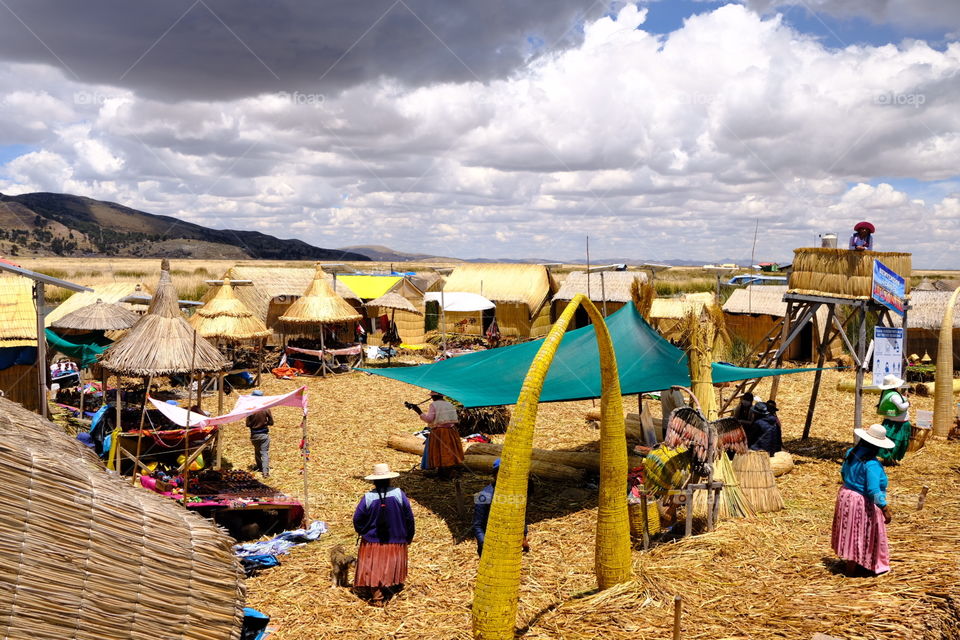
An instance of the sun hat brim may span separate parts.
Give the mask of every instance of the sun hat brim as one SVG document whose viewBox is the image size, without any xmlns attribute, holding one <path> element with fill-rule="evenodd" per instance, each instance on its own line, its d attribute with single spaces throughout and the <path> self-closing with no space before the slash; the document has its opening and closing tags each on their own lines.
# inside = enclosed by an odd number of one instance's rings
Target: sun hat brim
<svg viewBox="0 0 960 640">
<path fill-rule="evenodd" d="M 885 390 L 903 387 L 906 381 L 897 377 L 897 382 L 894 384 L 888 384 L 890 385 L 882 384 L 876 387 L 881 390 Z"/>
<path fill-rule="evenodd" d="M 893 449 L 896 445 L 890 438 L 886 437 L 881 439 L 870 435 L 868 431 L 859 427 L 858 429 L 854 429 L 854 433 L 861 439 L 884 449 Z"/>
<path fill-rule="evenodd" d="M 398 478 L 400 474 L 396 472 L 390 472 L 383 474 L 373 474 L 363 477 L 367 481 L 371 481 L 387 479 Z"/>
</svg>

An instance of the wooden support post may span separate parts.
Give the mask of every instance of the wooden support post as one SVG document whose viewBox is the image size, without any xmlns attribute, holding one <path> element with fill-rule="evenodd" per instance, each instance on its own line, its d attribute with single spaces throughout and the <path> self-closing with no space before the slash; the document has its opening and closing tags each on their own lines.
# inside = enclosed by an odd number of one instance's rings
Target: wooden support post
<svg viewBox="0 0 960 640">
<path fill-rule="evenodd" d="M 858 307 L 856 311 L 859 321 L 858 335 L 857 354 L 860 363 L 857 367 L 856 376 L 855 399 L 855 417 L 854 424 L 855 428 L 861 428 L 862 424 L 862 415 L 863 393 L 864 363 L 866 344 L 866 332 L 867 310 L 866 302 L 862 302 Z"/>
<path fill-rule="evenodd" d="M 803 441 L 809 437 L 818 394 L 822 376 L 822 368 L 825 363 L 826 350 L 833 332 L 833 327 L 832 320 L 835 314 L 835 305 L 829 305 L 828 314 L 823 333 L 823 338 L 820 342 L 818 352 L 817 369 L 812 388 L 802 436 Z"/>
<path fill-rule="evenodd" d="M 778 352 L 773 365 L 774 369 L 778 367 L 782 359 L 782 355 L 785 348 L 785 343 L 790 331 L 791 324 L 790 320 L 794 309 L 794 302 L 788 302 L 781 335 L 781 344 L 778 349 Z M 780 376 L 775 376 L 772 381 L 769 399 L 775 400 L 779 388 Z"/>
<path fill-rule="evenodd" d="M 255 380 L 255 385 L 259 387 L 261 383 L 261 377 L 265 359 L 265 353 L 267 338 L 262 338 L 260 346 L 260 352 L 259 363 Z"/>
<path fill-rule="evenodd" d="M 222 428 L 218 425 L 215 436 L 215 468 L 219 471 L 222 467 Z M 224 401 L 224 372 L 218 373 L 218 411 L 217 415 L 223 415 Z"/>
<path fill-rule="evenodd" d="M 688 484 L 685 490 L 686 505 L 685 506 L 686 519 L 685 526 L 685 536 L 688 537 L 692 535 L 693 511 L 693 491 Z"/>
<path fill-rule="evenodd" d="M 309 460 L 309 440 L 307 422 L 307 416 L 304 412 L 301 425 L 302 429 L 302 452 L 301 450 L 302 462 L 303 488 L 304 498 L 303 503 L 305 523 L 309 524 L 310 515 L 309 498 L 308 464 Z"/>
<path fill-rule="evenodd" d="M 681 622 L 682 602 L 682 598 L 680 595 L 676 595 L 674 601 L 674 612 L 673 635 L 673 640 L 681 640 Z"/>
<path fill-rule="evenodd" d="M 44 311 L 45 299 L 45 290 L 44 283 L 40 281 L 34 281 L 34 292 L 36 309 L 37 333 L 37 349 L 36 362 L 38 381 L 38 411 L 41 417 L 46 419 L 48 415 L 47 381 L 49 370 L 46 361 L 47 357 L 45 334 L 45 315 Z"/>
<path fill-rule="evenodd" d="M 646 491 L 641 491 L 640 493 L 642 516 L 642 523 L 643 527 L 642 529 L 643 549 L 648 550 L 650 545 L 649 534 L 648 505 Z"/>
<path fill-rule="evenodd" d="M 146 378 L 146 386 L 144 398 L 141 410 L 137 439 L 136 452 L 134 460 L 134 467 L 131 476 L 131 484 L 135 486 L 140 464 L 140 459 L 142 448 L 142 435 L 145 425 L 146 409 L 147 399 L 152 381 L 152 374 Z"/>
</svg>

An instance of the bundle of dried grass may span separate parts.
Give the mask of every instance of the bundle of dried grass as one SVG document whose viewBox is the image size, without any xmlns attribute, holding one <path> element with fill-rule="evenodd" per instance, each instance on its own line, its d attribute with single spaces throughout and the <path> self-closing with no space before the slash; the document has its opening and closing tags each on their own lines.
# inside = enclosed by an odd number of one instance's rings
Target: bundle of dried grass
<svg viewBox="0 0 960 640">
<path fill-rule="evenodd" d="M 722 481 L 723 485 L 719 495 L 719 504 L 718 517 L 722 519 L 727 518 L 741 518 L 753 516 L 754 512 L 741 487 L 739 479 L 731 461 L 726 454 L 721 454 L 714 466 L 714 480 Z M 708 492 L 700 490 L 694 493 L 693 504 L 694 516 L 698 518 L 706 517 L 709 506 Z"/>
<path fill-rule="evenodd" d="M 36 311 L 33 302 L 33 290 L 31 281 L 26 278 L 18 276 L 6 275 L 0 277 L 0 345 L 6 347 L 36 345 L 37 335 Z"/>
<path fill-rule="evenodd" d="M 203 337 L 212 339 L 234 341 L 262 339 L 270 336 L 272 332 L 235 294 L 229 278 L 224 278 L 223 283 L 214 297 L 198 310 L 189 320 L 190 325 Z"/>
<path fill-rule="evenodd" d="M 862 251 L 851 251 L 844 249 L 816 248 L 801 248 L 795 250 L 795 256 L 789 282 L 789 292 L 794 293 L 847 298 L 852 299 L 870 299 L 872 291 L 873 260 L 877 259 L 894 271 L 907 279 L 907 292 L 909 292 L 909 277 L 912 271 L 912 256 L 908 253 Z"/>
<path fill-rule="evenodd" d="M 0 587 L 5 603 L 0 620 L 0 636 L 7 638 L 72 638 L 78 640 L 157 637 L 202 640 L 239 638 L 245 596 L 242 573 L 232 550 L 232 540 L 209 522 L 156 494 L 132 487 L 107 473 L 94 455 L 55 425 L 0 397 L 0 478 L 6 495 L 0 503 Z"/>
<path fill-rule="evenodd" d="M 343 323 L 360 320 L 361 316 L 347 301 L 335 292 L 326 278 L 321 266 L 317 264 L 314 279 L 301 297 L 294 302 L 279 319 L 285 325 L 301 328 L 305 326 Z"/>
<path fill-rule="evenodd" d="M 650 321 L 650 313 L 656 293 L 656 290 L 652 283 L 647 280 L 640 281 L 639 279 L 635 279 L 631 284 L 630 290 L 631 298 L 639 313 L 645 320 Z"/>
<path fill-rule="evenodd" d="M 716 420 L 720 412 L 712 379 L 712 366 L 715 353 L 723 353 L 729 341 L 726 333 L 722 309 L 716 305 L 709 305 L 700 310 L 687 313 L 683 319 L 683 333 L 687 346 L 688 364 L 692 383 L 691 390 L 699 402 L 703 414 L 710 421 Z"/>
<path fill-rule="evenodd" d="M 785 507 L 782 497 L 777 486 L 770 463 L 770 457 L 765 451 L 752 451 L 735 456 L 733 466 L 741 483 L 741 487 L 746 498 L 756 513 L 763 513 L 779 511 Z"/>
<path fill-rule="evenodd" d="M 769 463 L 775 478 L 786 474 L 793 470 L 794 466 L 793 458 L 789 452 L 785 451 L 780 451 L 770 458 Z"/>
<path fill-rule="evenodd" d="M 536 448 L 532 448 L 532 459 L 548 463 L 592 471 L 599 472 L 600 466 L 600 456 L 599 451 L 558 451 Z M 503 446 L 495 443 L 472 443 L 465 452 L 469 454 L 490 455 L 498 458 L 501 454 Z M 628 468 L 634 468 L 642 466 L 644 458 L 639 456 L 628 456 Z"/>
<path fill-rule="evenodd" d="M 66 315 L 49 325 L 54 328 L 84 331 L 113 331 L 127 329 L 133 326 L 140 317 L 120 304 L 104 303 L 100 298 L 95 303 L 81 308 Z"/>
<path fill-rule="evenodd" d="M 161 264 L 161 273 L 156 290 L 147 312 L 125 335 L 107 349 L 99 364 L 118 374 L 144 377 L 152 375 L 159 376 L 192 372 L 214 372 L 226 369 L 231 364 L 212 344 L 197 334 L 180 312 L 177 295 L 170 277 L 168 261 L 164 259 Z"/>
<path fill-rule="evenodd" d="M 583 482 L 584 477 L 584 470 L 575 468 L 565 465 L 533 459 L 531 463 L 529 472 L 531 476 L 544 480 L 575 484 Z M 464 459 L 463 465 L 472 472 L 492 474 L 494 462 L 501 456 L 466 453 Z"/>
</svg>

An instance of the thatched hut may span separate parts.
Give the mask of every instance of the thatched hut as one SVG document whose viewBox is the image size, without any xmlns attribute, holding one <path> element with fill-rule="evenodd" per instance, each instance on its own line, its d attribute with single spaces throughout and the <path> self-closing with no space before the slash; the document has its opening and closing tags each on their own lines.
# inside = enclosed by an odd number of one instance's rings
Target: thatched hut
<svg viewBox="0 0 960 640">
<path fill-rule="evenodd" d="M 136 323 L 140 316 L 123 305 L 115 303 L 106 303 L 99 298 L 95 303 L 82 307 L 59 318 L 49 325 L 51 328 L 82 332 L 103 331 L 118 331 L 128 329 Z"/>
<path fill-rule="evenodd" d="M 482 314 L 478 321 L 476 313 L 446 313 L 447 331 L 464 333 L 470 335 L 482 335 L 495 316 L 502 336 L 518 338 L 539 337 L 546 335 L 552 325 L 551 314 L 551 299 L 557 288 L 556 281 L 546 266 L 533 264 L 465 263 L 457 266 L 448 277 L 443 291 L 475 293 L 496 303 L 496 309 Z"/>
<path fill-rule="evenodd" d="M 250 285 L 234 286 L 234 295 L 261 320 L 272 333 L 268 338 L 268 344 L 278 345 L 282 340 L 282 329 L 278 320 L 311 284 L 315 276 L 315 268 L 303 267 L 276 267 L 234 266 L 226 272 L 225 277 L 234 282 L 249 281 Z M 358 296 L 337 278 L 335 286 L 335 290 L 340 297 L 346 300 L 359 312 L 362 303 Z M 203 302 L 208 302 L 219 292 L 219 286 L 213 286 L 202 298 Z M 326 273 L 325 278 L 332 283 L 334 279 Z"/>
<path fill-rule="evenodd" d="M 0 504 L 0 521 L 6 541 L 0 545 L 0 589 L 8 606 L 0 617 L 0 638 L 70 638 L 81 640 L 160 637 L 186 640 L 239 639 L 243 613 L 244 589 L 241 569 L 232 551 L 232 541 L 213 524 L 164 497 L 132 486 L 108 474 L 92 453 L 53 424 L 0 397 L 0 479 L 5 495 Z"/>
<path fill-rule="evenodd" d="M 934 357 L 938 355 L 939 336 L 945 313 L 952 291 L 931 291 L 914 289 L 911 294 L 910 307 L 908 314 L 908 328 L 906 334 L 905 349 L 907 354 L 922 354 L 927 353 Z M 960 314 L 954 314 L 953 335 L 954 344 L 960 344 Z M 953 365 L 954 370 L 960 369 L 960 351 L 954 348 Z M 900 315 L 892 314 L 895 326 L 902 326 Z"/>
<path fill-rule="evenodd" d="M 130 330 L 107 350 L 100 364 L 115 374 L 140 377 L 159 376 L 197 372 L 220 372 L 231 364 L 217 349 L 204 338 L 199 336 L 180 311 L 176 292 L 170 277 L 168 261 L 163 260 L 158 284 L 147 312 Z"/>
<path fill-rule="evenodd" d="M 33 285 L 29 279 L 18 276 L 0 276 L 0 368 L 0 389 L 4 396 L 34 411 L 40 409 L 39 396 L 39 374 L 37 368 L 37 327 L 36 312 L 33 302 Z"/>
<path fill-rule="evenodd" d="M 713 293 L 702 292 L 684 294 L 678 297 L 666 298 L 653 298 L 649 315 L 649 323 L 655 328 L 668 340 L 677 341 L 682 340 L 684 333 L 684 318 L 691 313 L 699 314 L 706 305 L 711 305 L 716 301 Z"/>
<path fill-rule="evenodd" d="M 151 294 L 150 288 L 139 282 L 115 282 L 107 284 L 93 285 L 93 291 L 78 292 L 71 295 L 45 317 L 45 323 L 48 328 L 67 314 L 100 301 L 110 304 L 122 304 L 130 310 L 135 311 L 135 306 L 119 302 L 129 296 L 139 294 Z"/>
<path fill-rule="evenodd" d="M 561 284 L 559 289 L 552 299 L 554 320 L 559 317 L 575 295 L 582 294 L 589 297 L 596 307 L 608 316 L 632 301 L 631 288 L 634 281 L 647 282 L 647 273 L 639 272 L 617 271 L 601 272 L 588 274 L 584 271 L 575 271 L 568 274 Z M 569 328 L 573 329 L 585 326 L 590 322 L 585 310 L 579 308 L 576 313 Z"/>
<path fill-rule="evenodd" d="M 722 307 L 727 331 L 731 339 L 742 341 L 748 349 L 759 345 L 775 326 L 781 323 L 787 311 L 787 304 L 782 299 L 788 287 L 775 285 L 752 285 L 741 289 L 735 289 Z M 816 313 L 816 332 L 813 323 L 808 323 L 783 355 L 786 360 L 799 361 L 814 361 L 826 328 L 828 313 L 827 307 L 821 306 Z M 832 357 L 833 344 L 829 346 L 827 357 Z"/>
<path fill-rule="evenodd" d="M 399 335 L 405 344 L 419 345 L 424 343 L 424 292 L 418 288 L 406 277 L 390 275 L 343 275 L 338 278 L 363 301 L 367 318 L 366 327 L 369 333 L 368 342 L 372 344 L 379 344 L 383 333 L 381 318 L 386 315 L 395 321 Z M 382 308 L 368 303 L 373 300 L 380 298 L 391 293 L 401 296 L 409 302 L 413 311 Z"/>
<path fill-rule="evenodd" d="M 312 333 L 326 325 L 341 325 L 358 321 L 363 317 L 345 299 L 335 292 L 321 266 L 317 265 L 313 279 L 300 297 L 296 299 L 278 319 L 282 323 L 285 333 Z"/>
<path fill-rule="evenodd" d="M 224 278 L 223 282 L 214 296 L 192 315 L 189 320 L 190 325 L 198 331 L 199 335 L 217 342 L 259 341 L 268 337 L 272 334 L 263 321 L 252 312 L 235 294 L 229 278 Z"/>
</svg>

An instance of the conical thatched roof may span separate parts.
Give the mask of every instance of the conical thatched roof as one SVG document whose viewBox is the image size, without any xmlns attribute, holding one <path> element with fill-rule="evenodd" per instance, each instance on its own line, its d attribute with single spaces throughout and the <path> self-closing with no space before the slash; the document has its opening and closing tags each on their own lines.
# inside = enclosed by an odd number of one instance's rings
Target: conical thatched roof
<svg viewBox="0 0 960 640">
<path fill-rule="evenodd" d="M 389 292 L 366 303 L 365 306 L 391 309 L 408 312 L 420 316 L 424 315 L 411 302 L 399 294 L 394 292 Z"/>
<path fill-rule="evenodd" d="M 216 295 L 195 313 L 189 320 L 190 325 L 206 338 L 229 340 L 248 340 L 268 337 L 273 333 L 242 301 L 235 296 L 233 288 L 228 278 L 224 278 L 223 283 Z"/>
<path fill-rule="evenodd" d="M 321 267 L 317 266 L 314 279 L 301 297 L 296 300 L 279 319 L 281 322 L 298 325 L 343 323 L 360 320 L 361 316 L 354 308 L 335 292 L 327 280 Z"/>
<path fill-rule="evenodd" d="M 81 308 L 66 315 L 49 325 L 54 328 L 93 331 L 106 331 L 127 329 L 134 325 L 139 318 L 137 314 L 118 304 L 106 303 L 98 298 L 95 303 Z"/>
<path fill-rule="evenodd" d="M 148 310 L 129 331 L 106 351 L 101 363 L 106 368 L 119 374 L 138 376 L 161 376 L 195 371 L 204 372 L 222 371 L 230 364 L 218 350 L 194 330 L 180 312 L 177 295 L 170 278 L 168 262 L 163 259 L 160 278 Z"/>
<path fill-rule="evenodd" d="M 4 530 L 4 543 L 0 545 L 0 592 L 4 593 L 4 614 L 0 616 L 0 638 L 68 638 L 76 640 L 161 637 L 180 640 L 238 639 L 244 602 L 242 574 L 232 550 L 233 541 L 215 526 L 170 499 L 130 485 L 128 481 L 109 475 L 94 455 L 62 429 L 6 399 L 0 398 L 0 482 L 4 488 L 4 500 L 0 501 L 0 521 Z"/>
</svg>

